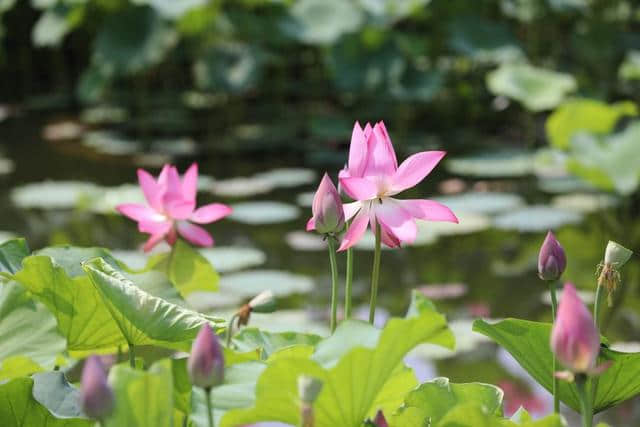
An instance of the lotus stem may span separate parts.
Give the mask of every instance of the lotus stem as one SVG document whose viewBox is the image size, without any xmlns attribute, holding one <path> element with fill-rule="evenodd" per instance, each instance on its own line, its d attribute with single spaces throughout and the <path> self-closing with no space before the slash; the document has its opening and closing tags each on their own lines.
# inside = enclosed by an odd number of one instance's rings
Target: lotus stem
<svg viewBox="0 0 640 427">
<path fill-rule="evenodd" d="M 554 412 L 559 413 L 560 406 L 558 386 L 558 378 L 555 376 L 557 364 L 557 360 L 554 354 L 553 356 L 552 367 L 552 390 L 554 406 Z M 556 281 L 548 281 L 549 285 L 549 289 L 551 298 L 552 316 L 553 323 L 555 323 L 557 310 L 557 304 Z"/>
<path fill-rule="evenodd" d="M 344 315 L 345 319 L 351 318 L 352 296 L 353 268 L 353 248 L 349 248 L 347 251 L 346 272 L 345 285 L 345 296 Z"/>
<path fill-rule="evenodd" d="M 598 285 L 596 291 L 594 307 L 593 315 L 595 324 L 599 332 L 600 332 L 602 324 L 602 319 L 601 314 L 603 303 L 605 296 L 605 286 Z"/>
<path fill-rule="evenodd" d="M 328 236 L 327 240 L 328 242 L 329 257 L 331 269 L 332 279 L 331 311 L 331 316 L 330 325 L 332 334 L 335 330 L 337 325 L 337 305 L 338 283 L 338 273 L 336 257 L 335 244 L 336 243 L 333 236 Z"/>
<path fill-rule="evenodd" d="M 238 318 L 238 313 L 235 313 L 231 318 L 228 324 L 226 334 L 226 344 L 227 348 L 231 348 L 231 342 L 233 326 L 234 321 Z"/>
<path fill-rule="evenodd" d="M 211 398 L 211 388 L 206 388 L 204 389 L 205 393 L 206 404 L 207 410 L 208 422 L 208 426 L 210 427 L 214 427 L 213 408 L 212 409 Z"/>
<path fill-rule="evenodd" d="M 374 324 L 376 307 L 380 267 L 381 249 L 381 227 L 379 223 L 380 222 L 376 222 L 375 237 L 375 246 L 373 266 L 372 272 L 371 291 L 370 307 L 369 318 L 369 323 L 373 325 Z"/>
<path fill-rule="evenodd" d="M 592 427 L 593 421 L 593 412 L 590 393 L 589 394 L 586 386 L 588 378 L 583 374 L 576 376 L 576 381 L 575 381 L 579 396 L 580 400 L 581 407 L 582 421 L 582 427 Z"/>
<path fill-rule="evenodd" d="M 135 358 L 134 345 L 130 343 L 129 344 L 129 357 L 130 367 L 134 369 L 135 369 Z"/>
</svg>

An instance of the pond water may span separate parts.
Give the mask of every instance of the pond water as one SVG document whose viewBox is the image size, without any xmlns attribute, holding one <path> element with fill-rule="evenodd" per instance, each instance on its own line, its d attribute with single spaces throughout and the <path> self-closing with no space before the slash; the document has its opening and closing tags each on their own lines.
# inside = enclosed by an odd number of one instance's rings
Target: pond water
<svg viewBox="0 0 640 427">
<path fill-rule="evenodd" d="M 140 247 L 145 237 L 137 232 L 135 223 L 110 212 L 115 204 L 140 199 L 135 180 L 137 166 L 154 170 L 165 161 L 174 161 L 182 172 L 194 159 L 198 161 L 201 175 L 199 205 L 216 200 L 234 206 L 233 216 L 208 227 L 216 240 L 216 249 L 203 251 L 222 276 L 220 294 L 200 296 L 191 303 L 216 314 L 230 312 L 240 301 L 264 288 L 273 288 L 284 310 L 272 315 L 255 316 L 254 321 L 270 330 L 295 329 L 326 332 L 330 281 L 326 251 L 322 238 L 304 231 L 313 192 L 325 169 L 335 175 L 346 156 L 347 132 L 319 150 L 317 144 L 282 144 L 276 150 L 229 150 L 229 139 L 261 139 L 260 128 L 238 127 L 218 143 L 214 133 L 197 134 L 200 144 L 189 138 L 138 142 L 124 137 L 117 126 L 107 127 L 83 124 L 73 114 L 29 114 L 7 119 L 0 126 L 2 157 L 10 166 L 0 178 L 0 231 L 26 237 L 32 249 L 51 244 L 113 247 L 115 255 L 134 267 L 145 265 Z M 475 317 L 518 317 L 535 320 L 549 319 L 551 313 L 545 300 L 546 288 L 536 275 L 537 252 L 547 230 L 553 228 L 568 254 L 569 262 L 565 278 L 584 290 L 587 299 L 595 284 L 594 273 L 608 239 L 620 239 L 633 249 L 640 243 L 625 241 L 625 206 L 612 196 L 596 194 L 568 179 L 537 171 L 533 157 L 527 151 L 490 153 L 472 157 L 454 150 L 447 160 L 405 198 L 423 196 L 442 200 L 460 216 L 460 225 L 422 223 L 417 244 L 401 250 L 384 250 L 378 302 L 381 314 L 402 315 L 407 308 L 411 291 L 417 288 L 435 301 L 439 309 L 447 314 L 459 342 L 456 354 L 423 347 L 411 357 L 424 376 L 443 375 L 455 381 L 481 380 L 502 385 L 513 399 L 526 403 L 533 412 L 548 410 L 547 394 L 532 395 L 532 384 L 507 356 L 470 330 Z M 373 244 L 371 235 L 356 251 L 354 293 L 356 305 L 366 315 Z M 636 316 L 628 316 L 612 325 L 611 335 L 622 342 L 637 339 L 638 324 Z M 624 273 L 629 287 L 637 286 L 638 272 L 636 266 Z M 411 153 L 400 148 L 397 155 L 401 160 Z M 344 273 L 344 257 L 339 257 L 340 272 Z"/>
</svg>

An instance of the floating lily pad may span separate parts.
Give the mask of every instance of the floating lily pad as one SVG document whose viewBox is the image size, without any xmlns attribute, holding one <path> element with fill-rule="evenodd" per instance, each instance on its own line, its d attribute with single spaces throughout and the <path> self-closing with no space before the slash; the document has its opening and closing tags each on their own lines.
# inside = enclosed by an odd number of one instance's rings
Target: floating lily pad
<svg viewBox="0 0 640 427">
<path fill-rule="evenodd" d="M 564 225 L 581 223 L 583 216 L 579 213 L 543 205 L 533 205 L 507 213 L 501 215 L 495 218 L 494 222 L 494 226 L 500 229 L 507 230 L 515 230 L 523 232 L 540 232 L 558 228 Z"/>
<path fill-rule="evenodd" d="M 451 37 L 449 42 L 452 48 L 461 54 L 469 56 L 475 60 L 481 62 L 486 62 L 499 63 L 513 61 L 522 59 L 524 55 L 515 38 L 506 25 L 500 22 L 490 21 L 477 16 L 461 16 L 454 19 L 450 25 L 449 30 Z"/>
<path fill-rule="evenodd" d="M 583 180 L 572 176 L 562 176 L 564 177 L 544 178 L 538 180 L 538 187 L 541 191 L 554 194 L 563 193 L 568 193 L 580 191 L 587 191 L 595 189 Z"/>
<path fill-rule="evenodd" d="M 458 298 L 466 294 L 468 290 L 468 286 L 462 283 L 448 283 L 450 284 L 445 284 L 437 285 L 439 284 L 426 285 L 418 287 L 417 290 L 426 297 L 432 300 L 441 300 Z"/>
<path fill-rule="evenodd" d="M 12 239 L 16 237 L 15 233 L 7 231 L 4 231 L 0 230 L 0 244 L 8 240 Z"/>
<path fill-rule="evenodd" d="M 338 0 L 299 0 L 289 9 L 292 19 L 284 28 L 302 42 L 313 44 L 330 44 L 336 41 L 344 34 L 354 32 L 359 28 L 363 20 L 363 13 L 355 3 Z"/>
<path fill-rule="evenodd" d="M 223 273 L 240 270 L 261 265 L 265 263 L 267 258 L 266 254 L 262 251 L 256 248 L 249 247 L 231 246 L 221 247 L 217 247 L 201 249 L 200 252 L 214 267 L 218 272 Z"/>
<path fill-rule="evenodd" d="M 487 177 L 514 177 L 523 176 L 532 173 L 534 165 L 534 156 L 532 153 L 513 150 L 506 150 L 502 151 L 484 153 L 472 156 L 449 159 L 445 164 L 447 170 L 455 174 L 472 176 Z"/>
<path fill-rule="evenodd" d="M 8 174 L 14 171 L 15 167 L 14 163 L 12 160 L 5 158 L 0 157 L 0 175 L 3 175 Z"/>
<path fill-rule="evenodd" d="M 239 222 L 254 225 L 278 223 L 290 221 L 296 219 L 299 215 L 300 211 L 296 206 L 280 202 L 270 201 L 257 201 L 255 202 L 245 202 L 232 205 L 233 211 L 229 218 Z"/>
<path fill-rule="evenodd" d="M 313 317 L 312 313 L 304 310 L 278 310 L 277 312 L 269 314 L 253 313 L 251 315 L 249 326 L 258 328 L 265 331 L 277 333 L 280 332 L 292 332 L 316 334 L 322 336 L 329 336 L 329 329 L 326 322 L 321 322 Z M 235 312 L 229 312 L 227 313 L 222 313 L 222 317 L 229 318 Z"/>
<path fill-rule="evenodd" d="M 292 249 L 299 251 L 323 251 L 327 249 L 327 244 L 323 237 L 317 233 L 302 231 L 293 231 L 285 234 L 285 240 Z"/>
<path fill-rule="evenodd" d="M 299 206 L 308 208 L 312 206 L 313 199 L 315 195 L 315 192 L 305 192 L 300 194 L 296 197 L 296 201 Z"/>
<path fill-rule="evenodd" d="M 115 124 L 123 122 L 130 116 L 127 110 L 121 107 L 105 105 L 98 106 L 85 109 L 81 114 L 81 120 L 85 123 L 94 125 L 105 124 Z"/>
<path fill-rule="evenodd" d="M 252 297 L 265 290 L 271 290 L 277 296 L 284 296 L 299 293 L 308 293 L 314 288 L 314 282 L 312 278 L 305 276 L 277 270 L 253 270 L 249 271 L 229 274 L 221 277 L 220 282 L 220 289 L 230 293 L 248 297 Z"/>
<path fill-rule="evenodd" d="M 89 210 L 93 212 L 107 214 L 116 213 L 116 206 L 123 203 L 135 203 L 146 204 L 146 201 L 142 192 L 139 186 L 132 184 L 125 184 L 115 187 L 102 187 L 100 191 L 93 194 L 93 199 L 89 205 Z"/>
<path fill-rule="evenodd" d="M 173 156 L 188 156 L 196 154 L 198 150 L 198 145 L 192 138 L 186 137 L 170 139 L 161 139 L 153 141 L 150 146 L 150 151 L 157 152 Z"/>
<path fill-rule="evenodd" d="M 83 145 L 87 146 L 100 153 L 111 155 L 129 155 L 139 152 L 142 148 L 141 142 L 129 139 L 115 132 L 109 131 L 93 131 L 87 133 L 82 141 Z"/>
<path fill-rule="evenodd" d="M 100 190 L 100 187 L 90 183 L 78 181 L 43 181 L 43 182 L 27 184 L 15 188 L 11 193 L 11 200 L 18 208 L 63 209 L 70 209 L 75 207 L 80 204 L 82 200 Z"/>
<path fill-rule="evenodd" d="M 435 234 L 448 236 L 469 234 L 482 231 L 488 229 L 491 225 L 491 221 L 489 217 L 483 214 L 461 211 L 456 211 L 455 213 L 460 223 L 440 222 L 424 222 L 425 226 Z"/>
<path fill-rule="evenodd" d="M 84 132 L 84 126 L 77 122 L 68 120 L 46 124 L 44 128 L 43 127 L 42 135 L 44 139 L 49 141 L 70 140 L 80 138 Z"/>
<path fill-rule="evenodd" d="M 640 342 L 616 342 L 610 345 L 611 350 L 627 353 L 636 353 L 640 352 Z"/>
<path fill-rule="evenodd" d="M 155 11 L 163 17 L 169 19 L 178 19 L 190 11 L 196 8 L 207 4 L 207 0 L 182 0 L 178 1 L 172 0 L 133 0 L 133 4 L 149 5 L 154 8 Z"/>
<path fill-rule="evenodd" d="M 216 181 L 210 188 L 210 190 L 213 194 L 224 197 L 245 197 L 269 193 L 274 189 L 273 183 L 253 177 L 237 177 Z"/>
<path fill-rule="evenodd" d="M 227 292 L 201 292 L 197 291 L 190 294 L 185 298 L 191 307 L 200 312 L 208 312 L 212 311 L 218 314 L 220 309 L 228 308 L 229 309 L 236 309 L 246 302 L 247 298 L 243 296 Z"/>
<path fill-rule="evenodd" d="M 317 176 L 316 172 L 310 169 L 298 168 L 278 168 L 280 169 L 275 169 L 254 175 L 255 179 L 263 180 L 270 183 L 272 186 L 277 187 L 286 188 L 295 187 L 312 183 L 316 181 Z"/>
<path fill-rule="evenodd" d="M 573 193 L 575 194 L 560 195 L 553 198 L 551 202 L 552 206 L 559 208 L 582 213 L 588 213 L 595 212 L 615 206 L 619 203 L 620 199 L 612 195 L 604 194 L 580 193 Z"/>
<path fill-rule="evenodd" d="M 486 192 L 471 192 L 457 195 L 434 198 L 439 202 L 444 204 L 450 208 L 453 212 L 461 211 L 484 214 L 494 214 L 520 207 L 526 203 L 522 197 L 516 194 L 508 193 Z"/>
<path fill-rule="evenodd" d="M 570 75 L 531 66 L 527 64 L 503 64 L 501 67 L 487 75 L 487 84 L 490 91 L 496 95 L 502 95 L 520 102 L 528 109 L 535 112 L 552 109 L 562 102 L 566 95 L 576 90 L 577 84 L 574 78 Z"/>
</svg>

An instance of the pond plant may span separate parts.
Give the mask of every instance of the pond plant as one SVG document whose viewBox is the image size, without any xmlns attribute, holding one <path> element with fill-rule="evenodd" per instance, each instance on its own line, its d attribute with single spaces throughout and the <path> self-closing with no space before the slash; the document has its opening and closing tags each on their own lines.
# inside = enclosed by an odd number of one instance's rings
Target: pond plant
<svg viewBox="0 0 640 427">
<path fill-rule="evenodd" d="M 446 205 L 427 199 L 399 199 L 394 196 L 420 183 L 446 154 L 440 151 L 418 152 L 398 165 L 391 140 L 382 121 L 374 125 L 354 126 L 347 165 L 338 175 L 341 190 L 354 201 L 345 204 L 328 174 L 324 175 L 315 194 L 307 229 L 323 234 L 328 243 L 331 275 L 331 333 L 327 336 L 290 332 L 275 333 L 255 328 L 239 328 L 250 324 L 251 313 L 273 313 L 277 301 L 270 290 L 255 296 L 226 319 L 192 310 L 184 298 L 197 292 L 216 292 L 218 275 L 205 258 L 190 245 L 212 246 L 213 238 L 198 225 L 219 220 L 231 212 L 227 206 L 214 203 L 196 209 L 197 165 L 192 165 L 181 179 L 175 166 L 165 165 L 157 179 L 141 169 L 138 176 L 147 204 L 123 204 L 117 210 L 138 222 L 138 231 L 151 235 L 142 250 L 149 251 L 164 239 L 170 246 L 169 253 L 156 252 L 142 269 L 132 269 L 106 249 L 57 246 L 31 251 L 23 238 L 0 243 L 0 331 L 6 339 L 0 352 L 0 417 L 7 426 L 171 426 L 234 427 L 266 422 L 308 427 L 390 427 L 567 426 L 558 403 L 581 412 L 583 427 L 592 427 L 594 414 L 640 394 L 640 353 L 623 353 L 610 349 L 600 322 L 605 311 L 604 291 L 612 292 L 621 285 L 622 266 L 631 260 L 632 251 L 610 241 L 597 275 L 597 296 L 592 316 L 571 283 L 563 285 L 560 302 L 556 304 L 556 287 L 570 258 L 550 231 L 539 252 L 538 276 L 549 284 L 552 302 L 552 323 L 512 319 L 491 322 L 476 319 L 473 329 L 503 346 L 532 377 L 555 396 L 554 413 L 535 420 L 523 407 L 508 419 L 503 412 L 503 391 L 497 386 L 478 382 L 454 383 L 441 376 L 420 383 L 403 359 L 418 345 L 427 343 L 453 350 L 456 340 L 443 314 L 422 293 L 414 291 L 406 316 L 390 318 L 381 329 L 372 325 L 376 308 L 382 243 L 393 249 L 417 239 L 416 220 L 457 222 L 457 217 Z M 347 250 L 346 302 L 349 307 L 352 266 L 356 253 L 349 252 L 370 226 L 376 237 L 368 323 L 354 319 L 348 312 L 340 322 L 337 315 L 338 254 Z M 11 326 L 16 324 L 37 325 L 33 330 Z"/>
</svg>

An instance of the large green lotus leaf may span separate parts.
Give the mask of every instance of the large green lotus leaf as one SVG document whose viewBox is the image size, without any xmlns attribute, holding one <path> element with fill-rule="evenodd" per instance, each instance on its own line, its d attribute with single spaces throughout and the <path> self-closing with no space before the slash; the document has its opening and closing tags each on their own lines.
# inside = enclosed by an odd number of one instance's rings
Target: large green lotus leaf
<svg viewBox="0 0 640 427">
<path fill-rule="evenodd" d="M 429 342 L 449 347 L 454 347 L 454 339 L 443 316 L 433 310 L 426 309 L 417 316 L 405 319 L 392 319 L 382 331 L 361 322 L 351 321 L 344 322 L 336 329 L 336 334 L 319 344 L 316 353 L 309 359 L 298 354 L 284 355 L 268 363 L 256 386 L 257 403 L 252 408 L 231 410 L 224 415 L 221 423 L 222 427 L 246 424 L 261 421 L 278 421 L 295 425 L 299 424 L 299 408 L 293 396 L 297 396 L 297 378 L 301 375 L 310 375 L 323 381 L 323 388 L 314 406 L 316 411 L 316 427 L 334 426 L 359 427 L 367 416 L 373 415 L 379 407 L 387 409 L 398 405 L 403 395 L 416 385 L 415 376 L 407 374 L 407 369 L 402 366 L 403 357 L 419 343 Z M 337 361 L 332 355 L 332 349 L 340 349 L 339 342 L 347 349 Z M 385 389 L 387 384 L 392 393 Z"/>
<path fill-rule="evenodd" d="M 253 225 L 259 225 L 279 223 L 294 220 L 299 216 L 300 211 L 296 206 L 285 203 L 274 201 L 256 201 L 252 202 L 243 202 L 232 204 L 233 211 L 229 218 L 238 222 Z"/>
<path fill-rule="evenodd" d="M 116 395 L 115 411 L 104 423 L 105 427 L 173 427 L 173 390 L 171 361 L 163 360 L 151 366 L 148 371 L 136 370 L 126 365 L 117 365 L 111 369 L 108 380 Z"/>
<path fill-rule="evenodd" d="M 68 265 L 71 269 L 69 273 L 55 260 L 48 256 L 40 255 L 34 255 L 23 259 L 23 269 L 14 275 L 15 279 L 25 287 L 35 298 L 43 303 L 56 318 L 58 331 L 67 339 L 67 350 L 75 352 L 103 351 L 126 345 L 126 341 L 108 309 L 103 303 L 100 295 L 86 275 L 74 275 L 77 269 L 73 264 Z"/>
<path fill-rule="evenodd" d="M 533 421 L 529 417 L 522 422 L 517 422 L 507 419 L 501 417 L 491 413 L 483 406 L 474 402 L 466 402 L 458 405 L 451 409 L 438 423 L 432 424 L 435 427 L 539 427 L 566 427 L 567 425 L 562 416 L 556 414 L 548 416 L 542 419 Z M 400 424 L 396 427 L 409 427 L 409 424 Z M 417 424 L 411 424 L 412 427 Z"/>
<path fill-rule="evenodd" d="M 58 418 L 84 418 L 85 416 L 80 405 L 80 391 L 69 383 L 62 372 L 58 371 L 38 373 L 33 375 L 33 385 L 32 394 L 35 400 L 48 409 L 49 412 Z"/>
<path fill-rule="evenodd" d="M 128 343 L 135 345 L 154 345 L 187 350 L 203 324 L 209 322 L 222 323 L 222 319 L 215 319 L 181 307 L 154 296 L 137 287 L 134 283 L 100 257 L 83 263 L 82 267 L 88 274 L 104 305 L 109 311 Z"/>
<path fill-rule="evenodd" d="M 353 2 L 347 2 L 340 0 L 299 0 L 290 9 L 291 19 L 284 28 L 301 42 L 312 44 L 330 44 L 338 40 L 342 35 L 354 32 L 359 29 L 363 21 L 363 11 Z"/>
<path fill-rule="evenodd" d="M 143 5 L 147 4 L 154 8 L 162 17 L 169 19 L 179 19 L 188 12 L 203 5 L 207 4 L 207 0 L 183 0 L 179 1 L 171 0 L 133 0 L 133 3 Z"/>
<path fill-rule="evenodd" d="M 553 356 L 549 344 L 552 324 L 513 319 L 507 319 L 494 324 L 490 324 L 482 320 L 474 321 L 474 331 L 481 333 L 489 337 L 507 350 L 532 377 L 548 390 L 552 389 L 552 360 Z M 613 361 L 612 365 L 599 377 L 599 384 L 594 405 L 595 412 L 599 412 L 616 405 L 640 393 L 640 353 L 624 353 L 602 348 L 600 353 L 601 359 Z M 559 390 L 561 401 L 579 412 L 580 406 L 577 391 L 574 384 L 559 381 Z"/>
<path fill-rule="evenodd" d="M 161 254 L 151 258 L 143 271 L 155 270 L 160 271 L 165 273 L 183 297 L 186 297 L 193 292 L 213 292 L 218 290 L 219 276 L 209 261 L 204 256 L 194 249 L 187 243 L 179 239 L 170 252 Z"/>
<path fill-rule="evenodd" d="M 320 342 L 321 338 L 319 335 L 294 332 L 288 332 L 274 333 L 261 330 L 257 328 L 245 328 L 233 337 L 233 342 L 237 350 L 243 352 L 259 349 L 263 358 L 267 358 L 276 351 L 286 347 L 297 345 L 304 345 L 315 346 Z"/>
<path fill-rule="evenodd" d="M 523 232 L 541 232 L 546 230 L 555 229 L 568 224 L 579 224 L 583 219 L 583 215 L 579 212 L 543 205 L 532 205 L 513 210 L 496 216 L 494 220 L 494 226 L 499 229 L 506 230 L 515 230 Z"/>
<path fill-rule="evenodd" d="M 520 102 L 529 110 L 535 112 L 552 109 L 562 102 L 567 94 L 576 90 L 577 86 L 575 79 L 570 75 L 539 68 L 526 64 L 504 64 L 499 68 L 487 74 L 487 84 L 490 91 L 496 95 L 502 95 Z"/>
<path fill-rule="evenodd" d="M 133 74 L 160 63 L 177 41 L 177 36 L 175 32 L 150 6 L 124 8 L 119 12 L 112 14 L 105 20 L 96 37 L 94 45 L 93 62 L 117 74 Z"/>
<path fill-rule="evenodd" d="M 477 61 L 499 63 L 522 59 L 524 55 L 515 38 L 506 25 L 502 23 L 481 18 L 482 17 L 469 15 L 456 17 L 449 25 L 450 38 L 449 45 L 460 54 L 467 55 Z"/>
<path fill-rule="evenodd" d="M 49 411 L 33 397 L 32 392 L 34 388 L 34 379 L 22 377 L 14 379 L 0 385 L 0 415 L 3 425 L 21 427 L 88 427 L 93 425 L 93 422 L 85 419 L 75 418 L 59 418 L 55 416 Z M 56 400 L 64 400 L 64 396 L 57 396 Z M 56 392 L 62 391 L 57 388 Z"/>
<path fill-rule="evenodd" d="M 201 89 L 223 91 L 238 94 L 255 88 L 261 80 L 263 72 L 264 55 L 257 46 L 237 43 L 227 43 L 214 46 L 198 58 L 192 69 L 197 87 Z"/>
<path fill-rule="evenodd" d="M 640 170 L 637 166 L 640 162 L 640 122 L 635 121 L 620 133 L 611 135 L 601 140 L 592 135 L 584 134 L 577 134 L 571 141 L 571 155 L 567 161 L 568 170 L 595 186 L 608 191 L 614 191 L 622 195 L 627 196 L 634 193 L 640 184 Z"/>
<path fill-rule="evenodd" d="M 392 24 L 397 21 L 408 17 L 415 13 L 420 13 L 431 0 L 359 0 L 358 3 L 370 14 L 375 18 L 376 22 L 384 25 L 387 24 Z"/>
<path fill-rule="evenodd" d="M 188 358 L 184 357 L 182 358 L 178 358 L 170 359 L 172 376 L 173 390 L 173 402 L 174 408 L 178 411 L 181 416 L 189 416 L 192 410 L 191 398 L 192 394 L 192 387 L 187 370 L 187 364 Z"/>
<path fill-rule="evenodd" d="M 57 330 L 55 317 L 44 307 L 36 303 L 26 295 L 24 288 L 15 282 L 10 282 L 0 286 L 0 343 L 0 380 L 26 375 L 42 370 L 42 368 L 51 369 L 57 364 L 58 355 L 65 351 L 66 341 Z"/>
<path fill-rule="evenodd" d="M 444 164 L 447 170 L 453 173 L 466 176 L 489 177 L 517 177 L 526 175 L 533 172 L 534 162 L 534 157 L 532 153 L 520 150 L 504 150 L 500 151 L 484 152 L 478 154 L 450 159 Z"/>
<path fill-rule="evenodd" d="M 0 272 L 13 274 L 20 270 L 22 265 L 22 260 L 30 254 L 30 251 L 25 239 L 19 238 L 21 239 L 14 239 L 3 242 L 0 246 Z"/>
<path fill-rule="evenodd" d="M 438 378 L 422 384 L 405 396 L 403 404 L 393 418 L 392 425 L 400 427 L 405 426 L 410 427 L 415 420 L 419 420 L 420 425 L 436 425 L 451 409 L 460 404 L 467 403 L 472 403 L 483 406 L 487 414 L 501 416 L 502 410 L 503 391 L 496 386 L 480 383 L 464 383 L 460 384 L 450 383 L 447 378 Z"/>
<path fill-rule="evenodd" d="M 626 116 L 636 116 L 638 112 L 637 106 L 632 102 L 628 101 L 608 104 L 592 99 L 576 99 L 565 102 L 550 115 L 546 122 L 545 126 L 547 137 L 551 145 L 560 149 L 569 149 L 571 137 L 576 133 L 581 131 L 600 134 L 610 133 L 620 118 Z"/>
</svg>

